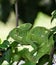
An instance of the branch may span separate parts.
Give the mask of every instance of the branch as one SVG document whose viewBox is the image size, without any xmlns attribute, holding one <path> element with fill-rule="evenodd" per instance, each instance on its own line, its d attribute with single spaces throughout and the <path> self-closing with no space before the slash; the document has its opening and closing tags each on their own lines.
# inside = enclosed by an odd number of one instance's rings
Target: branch
<svg viewBox="0 0 56 65">
<path fill-rule="evenodd" d="M 16 0 L 15 6 L 16 18 L 16 28 L 18 25 L 18 18 L 19 20 L 18 15 L 19 17 L 18 12 L 18 0 Z"/>
</svg>

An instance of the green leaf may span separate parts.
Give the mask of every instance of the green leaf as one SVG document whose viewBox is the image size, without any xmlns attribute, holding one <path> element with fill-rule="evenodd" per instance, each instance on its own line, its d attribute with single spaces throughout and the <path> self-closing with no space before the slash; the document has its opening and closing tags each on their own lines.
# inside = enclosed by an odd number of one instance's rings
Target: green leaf
<svg viewBox="0 0 56 65">
<path fill-rule="evenodd" d="M 54 44 L 55 48 L 56 46 L 56 32 L 53 36 Z"/>
<path fill-rule="evenodd" d="M 0 48 L 3 49 L 8 48 L 9 44 L 10 45 L 9 41 L 5 40 L 1 45 L 0 43 Z"/>
<path fill-rule="evenodd" d="M 2 64 L 5 59 L 4 58 L 5 54 L 5 50 L 1 49 L 0 50 L 1 55 L 0 58 L 0 65 L 2 65 Z"/>
<path fill-rule="evenodd" d="M 50 62 L 48 61 L 50 60 L 49 57 L 50 59 L 49 55 L 45 54 L 47 55 L 45 55 L 39 59 L 38 65 L 43 65 Z"/>
<path fill-rule="evenodd" d="M 50 38 L 54 33 L 55 35 L 56 30 L 56 26 L 52 28 L 51 27 L 50 32 L 48 38 Z"/>
<path fill-rule="evenodd" d="M 56 31 L 56 26 L 50 29 L 52 31 Z"/>
<path fill-rule="evenodd" d="M 56 18 L 56 11 L 55 9 L 52 13 L 52 17 L 51 22 Z"/>
<path fill-rule="evenodd" d="M 18 42 L 14 41 L 10 44 L 10 48 L 11 47 L 15 48 L 18 44 Z"/>
<path fill-rule="evenodd" d="M 1 58 L 0 56 L 0 65 L 2 65 L 2 64 L 4 60 L 4 54 Z"/>
<path fill-rule="evenodd" d="M 13 62 L 18 61 L 20 61 L 20 55 L 16 54 L 14 54 L 12 58 Z"/>
<path fill-rule="evenodd" d="M 12 53 L 11 49 L 10 49 L 6 50 L 6 52 L 4 54 L 4 59 L 8 62 L 10 63 L 12 55 Z"/>
<path fill-rule="evenodd" d="M 19 52 L 20 56 L 24 58 L 24 59 L 34 63 L 36 63 L 36 60 L 33 55 L 30 55 L 32 54 L 28 51 L 29 50 L 25 48 Z"/>
</svg>

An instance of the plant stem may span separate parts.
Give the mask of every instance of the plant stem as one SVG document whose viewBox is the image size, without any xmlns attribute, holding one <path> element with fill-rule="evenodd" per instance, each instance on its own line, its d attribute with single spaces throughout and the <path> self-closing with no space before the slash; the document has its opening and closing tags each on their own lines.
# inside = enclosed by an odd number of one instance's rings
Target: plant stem
<svg viewBox="0 0 56 65">
<path fill-rule="evenodd" d="M 16 65 L 20 64 L 19 63 L 19 61 L 18 61 Z"/>
<path fill-rule="evenodd" d="M 16 0 L 15 6 L 16 18 L 16 28 L 18 25 L 18 19 L 19 21 L 18 15 L 19 17 L 18 12 L 18 0 Z"/>
</svg>

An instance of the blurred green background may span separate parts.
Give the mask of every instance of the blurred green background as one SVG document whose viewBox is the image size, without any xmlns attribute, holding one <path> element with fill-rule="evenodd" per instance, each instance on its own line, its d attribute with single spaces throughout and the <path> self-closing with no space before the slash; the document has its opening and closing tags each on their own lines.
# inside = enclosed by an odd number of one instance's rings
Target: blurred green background
<svg viewBox="0 0 56 65">
<path fill-rule="evenodd" d="M 54 21 L 51 25 L 51 21 L 50 23 L 51 19 L 51 15 L 52 11 L 56 9 L 56 1 L 54 0 L 18 0 L 18 1 L 16 0 L 4 0 L 0 0 L 0 37 L 2 40 L 2 41 L 7 38 L 5 37 L 8 35 L 9 31 L 11 31 L 15 26 L 16 28 L 16 23 L 17 23 L 16 19 L 16 15 L 15 8 L 16 10 L 15 3 L 17 2 L 15 1 L 17 1 L 18 4 L 18 21 L 19 25 L 23 23 L 32 23 L 33 25 L 33 27 L 38 26 L 42 26 L 48 28 L 48 29 L 56 25 L 56 20 L 54 18 L 55 23 Z"/>
</svg>

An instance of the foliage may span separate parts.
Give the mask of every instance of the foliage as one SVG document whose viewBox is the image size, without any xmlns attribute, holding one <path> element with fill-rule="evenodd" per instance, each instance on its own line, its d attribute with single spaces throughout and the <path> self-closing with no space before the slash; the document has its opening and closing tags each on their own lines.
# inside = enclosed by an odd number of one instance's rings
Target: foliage
<svg viewBox="0 0 56 65">
<path fill-rule="evenodd" d="M 52 23 L 53 19 L 55 19 L 56 17 L 56 11 L 55 9 L 52 13 L 52 17 L 51 21 Z"/>
<path fill-rule="evenodd" d="M 9 0 L 1 0 L 0 5 L 0 20 L 3 20 L 1 21 L 6 22 L 7 21 L 9 16 L 12 9 L 11 10 L 11 5 Z"/>
<path fill-rule="evenodd" d="M 48 65 L 51 65 L 51 59 L 52 61 L 51 57 L 50 59 L 51 51 L 53 48 L 56 42 L 56 35 L 55 37 L 56 33 L 56 27 L 50 28 L 52 29 L 47 29 L 43 27 L 40 27 L 36 26 L 38 27 L 33 27 L 32 24 L 28 23 L 24 23 L 26 24 L 23 24 L 17 27 L 10 31 L 8 37 L 7 35 L 6 41 L 5 39 L 2 43 L 0 39 L 0 41 L 1 45 L 0 43 L 0 65 L 2 65 L 2 63 L 6 60 L 7 61 L 9 65 L 13 65 L 13 64 L 16 60 L 17 64 L 22 60 L 26 61 L 25 62 L 25 63 L 21 65 L 37 65 L 35 64 L 40 65 L 44 65 L 47 61 L 48 63 Z M 7 0 L 3 1 L 5 0 L 0 0 L 0 20 L 5 21 L 3 22 L 7 21 L 8 18 L 10 13 L 12 10 L 12 5 L 14 5 L 16 1 L 15 0 L 11 0 L 10 1 L 8 0 Z M 22 16 L 26 19 L 21 18 L 24 20 L 27 21 L 33 21 L 33 20 L 35 17 L 36 12 L 35 14 L 36 10 L 37 11 L 35 7 L 36 5 L 37 7 L 37 3 L 35 4 L 33 0 L 31 4 L 30 2 L 31 1 L 27 2 L 28 6 L 28 8 L 30 7 L 30 12 L 29 11 L 29 9 L 28 9 L 24 9 L 27 10 L 27 13 L 24 11 L 26 14 L 25 14 Z M 19 48 L 20 46 L 20 48 L 24 46 L 28 46 L 29 45 L 34 49 L 30 51 L 29 52 L 29 48 L 25 47 L 27 48 L 24 47 L 24 48 L 20 50 Z M 56 11 L 54 11 L 51 22 L 52 22 L 55 17 L 56 19 Z M 32 8 L 29 6 L 32 6 L 34 4 L 35 5 L 34 8 Z M 24 6 L 26 5 L 23 4 L 22 1 L 18 1 L 21 2 L 19 5 L 22 5 L 20 4 L 22 3 Z M 14 40 L 12 41 L 8 40 L 11 38 Z M 22 14 L 19 10 L 20 14 L 21 16 L 23 13 Z M 26 1 L 23 2 L 26 3 Z M 18 7 L 21 8 L 21 6 Z M 30 16 L 34 15 L 33 16 L 33 17 Z M 26 15 L 25 17 L 23 16 Z M 5 14 L 4 12 L 5 10 Z M 34 10 L 34 14 L 33 12 Z M 27 14 L 29 13 L 29 15 Z"/>
<path fill-rule="evenodd" d="M 0 60 L 0 65 L 2 64 L 5 59 L 9 64 L 10 65 L 12 65 L 16 60 L 19 64 L 20 60 L 24 60 L 25 62 L 26 63 L 21 65 L 36 65 L 36 64 L 38 60 L 38 65 L 42 65 L 46 63 L 46 62 L 51 63 L 49 62 L 50 60 L 50 56 L 49 58 L 51 51 L 51 50 L 53 47 L 54 46 L 53 35 L 50 36 L 50 38 L 48 38 L 49 36 L 49 34 L 51 31 L 43 27 L 32 27 L 32 24 L 28 23 L 24 23 L 26 24 L 23 24 L 17 27 L 10 31 L 9 35 L 8 35 L 6 40 L 3 40 L 5 41 L 1 44 L 0 45 L 0 58 L 1 62 Z M 28 46 L 28 45 L 32 46 L 33 50 L 31 51 L 30 52 L 28 48 L 24 48 L 21 50 L 17 49 L 20 47 L 20 48 L 24 46 Z M 10 38 L 14 39 L 12 40 L 14 41 L 9 41 Z M 44 62 L 41 61 L 42 59 L 43 61 Z"/>
<path fill-rule="evenodd" d="M 34 19 L 35 20 L 37 15 L 39 11 L 43 12 L 49 15 L 50 15 L 52 11 L 56 8 L 55 1 L 53 0 L 49 0 L 48 2 L 45 0 L 18 0 L 18 13 L 19 17 L 23 22 L 27 22 L 34 23 Z M 8 19 L 11 12 L 14 11 L 15 13 L 15 4 L 16 0 L 0 0 L 0 20 L 3 22 L 7 22 Z M 51 2 L 51 3 L 50 4 L 50 2 Z M 4 5 L 5 5 L 5 6 L 4 7 Z"/>
</svg>

